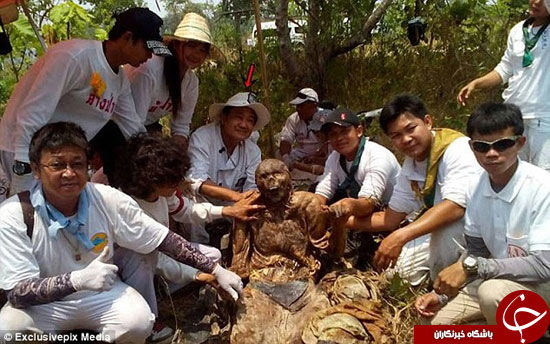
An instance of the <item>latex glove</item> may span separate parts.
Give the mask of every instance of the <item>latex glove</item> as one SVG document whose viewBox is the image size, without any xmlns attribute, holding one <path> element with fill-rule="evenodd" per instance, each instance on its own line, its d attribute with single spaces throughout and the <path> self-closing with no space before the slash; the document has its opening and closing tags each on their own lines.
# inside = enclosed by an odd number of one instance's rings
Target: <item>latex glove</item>
<svg viewBox="0 0 550 344">
<path fill-rule="evenodd" d="M 231 295 L 232 298 L 236 301 L 241 293 L 242 293 L 243 285 L 241 278 L 233 272 L 225 269 L 218 264 L 217 264 L 212 273 L 215 277 L 220 287 Z"/>
<path fill-rule="evenodd" d="M 112 288 L 117 275 L 118 268 L 116 265 L 105 263 L 108 261 L 109 253 L 109 249 L 107 245 L 99 256 L 91 262 L 88 266 L 83 269 L 71 272 L 70 280 L 76 290 L 108 291 Z"/>
</svg>

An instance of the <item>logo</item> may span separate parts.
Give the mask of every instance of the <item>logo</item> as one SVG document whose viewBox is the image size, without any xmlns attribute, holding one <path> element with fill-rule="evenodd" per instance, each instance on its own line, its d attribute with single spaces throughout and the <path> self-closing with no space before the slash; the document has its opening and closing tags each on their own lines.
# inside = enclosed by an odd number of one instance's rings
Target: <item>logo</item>
<svg viewBox="0 0 550 344">
<path fill-rule="evenodd" d="M 511 293 L 504 297 L 497 308 L 496 318 L 499 326 L 506 334 L 509 339 L 508 343 L 531 343 L 542 337 L 546 331 L 550 322 L 550 311 L 546 303 L 542 297 L 532 291 L 524 290 L 520 290 Z"/>
<path fill-rule="evenodd" d="M 108 242 L 107 236 L 105 233 L 101 232 L 102 233 L 97 233 L 92 236 L 91 241 L 94 246 L 92 250 L 93 252 L 97 254 L 101 253 Z"/>
<path fill-rule="evenodd" d="M 345 113 L 341 113 L 341 115 L 340 116 L 342 121 L 346 120 L 346 114 Z"/>
</svg>

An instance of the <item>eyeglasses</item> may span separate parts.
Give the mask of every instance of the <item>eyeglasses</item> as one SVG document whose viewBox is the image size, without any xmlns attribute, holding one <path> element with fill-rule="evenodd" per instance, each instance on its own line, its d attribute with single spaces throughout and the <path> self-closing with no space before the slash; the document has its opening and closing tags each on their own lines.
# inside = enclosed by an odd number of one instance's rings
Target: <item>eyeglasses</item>
<svg viewBox="0 0 550 344">
<path fill-rule="evenodd" d="M 248 99 L 247 99 L 249 104 L 256 103 L 257 103 L 257 96 L 256 94 L 252 92 L 248 92 Z"/>
<path fill-rule="evenodd" d="M 69 163 L 61 162 L 55 162 L 48 164 L 40 164 L 41 166 L 46 167 L 55 172 L 61 172 L 70 169 L 77 172 L 87 171 L 87 164 L 84 162 L 78 161 L 76 162 Z"/>
<path fill-rule="evenodd" d="M 522 136 L 520 135 L 511 136 L 503 138 L 490 142 L 483 141 L 479 140 L 470 140 L 470 145 L 474 151 L 482 153 L 486 153 L 492 148 L 498 152 L 502 152 L 514 146 L 518 140 Z"/>
</svg>

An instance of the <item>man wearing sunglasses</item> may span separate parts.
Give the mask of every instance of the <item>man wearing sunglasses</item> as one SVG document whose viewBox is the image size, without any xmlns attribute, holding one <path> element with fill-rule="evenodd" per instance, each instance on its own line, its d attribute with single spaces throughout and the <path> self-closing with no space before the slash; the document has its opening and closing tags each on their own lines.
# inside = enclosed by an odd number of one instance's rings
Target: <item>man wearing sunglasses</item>
<svg viewBox="0 0 550 344">
<path fill-rule="evenodd" d="M 283 128 L 279 134 L 280 142 L 279 151 L 282 161 L 290 167 L 294 162 L 301 161 L 305 158 L 310 157 L 316 154 L 323 144 L 316 135 L 314 124 L 314 117 L 319 110 L 318 105 L 319 99 L 316 91 L 310 88 L 304 88 L 299 91 L 297 95 L 289 104 L 295 105 L 297 111 L 288 117 Z"/>
<path fill-rule="evenodd" d="M 550 0 L 529 0 L 529 18 L 516 24 L 510 31 L 506 50 L 499 64 L 490 72 L 483 76 L 472 81 L 462 88 L 457 97 L 460 104 L 465 105 L 474 90 L 494 88 L 505 83 L 509 84 L 502 94 L 504 102 L 518 105 L 522 111 L 527 142 L 520 154 L 522 159 L 550 171 L 550 78 L 548 72 L 550 68 Z"/>
<path fill-rule="evenodd" d="M 526 143 L 526 138 L 522 136 L 524 129 L 521 112 L 517 106 L 510 104 L 486 103 L 477 108 L 468 120 L 467 131 L 471 139 L 470 146 L 477 160 L 484 170 L 480 177 L 473 180 L 468 188 L 468 205 L 465 216 L 465 232 L 467 254 L 457 262 L 442 271 L 434 282 L 434 292 L 419 297 L 415 305 L 421 315 L 428 318 L 431 324 L 452 324 L 485 321 L 489 324 L 496 324 L 496 310 L 501 300 L 508 294 L 517 290 L 531 290 L 543 297 L 548 304 L 550 299 L 550 173 L 518 158 L 519 152 Z"/>
<path fill-rule="evenodd" d="M 397 96 L 384 106 L 380 118 L 380 125 L 396 149 L 406 156 L 387 208 L 381 212 L 377 212 L 366 218 L 350 218 L 348 226 L 359 231 L 393 231 L 380 244 L 374 258 L 374 266 L 381 270 L 395 266 L 400 275 L 413 283 L 419 283 L 426 278 L 428 270 L 432 279 L 436 278 L 438 272 L 456 261 L 460 255 L 460 244 L 464 245 L 463 233 L 464 227 L 463 217 L 466 206 L 465 185 L 481 171 L 468 145 L 468 139 L 458 132 L 444 128 L 433 128 L 432 120 L 423 102 L 416 96 L 405 94 Z"/>
</svg>

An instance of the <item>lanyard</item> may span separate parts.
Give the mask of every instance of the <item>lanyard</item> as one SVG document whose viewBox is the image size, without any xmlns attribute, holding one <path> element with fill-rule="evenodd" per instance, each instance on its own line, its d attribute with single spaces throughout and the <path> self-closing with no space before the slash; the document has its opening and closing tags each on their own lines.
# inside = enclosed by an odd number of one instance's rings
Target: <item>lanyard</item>
<svg viewBox="0 0 550 344">
<path fill-rule="evenodd" d="M 525 47 L 523 59 L 522 64 L 523 67 L 529 67 L 533 61 L 533 57 L 530 51 L 534 48 L 540 37 L 547 27 L 548 27 L 549 23 L 547 23 L 540 28 L 533 38 L 529 38 L 529 32 L 528 27 L 534 20 L 534 18 L 529 18 L 524 22 L 523 27 L 523 34 L 525 42 Z"/>
</svg>

